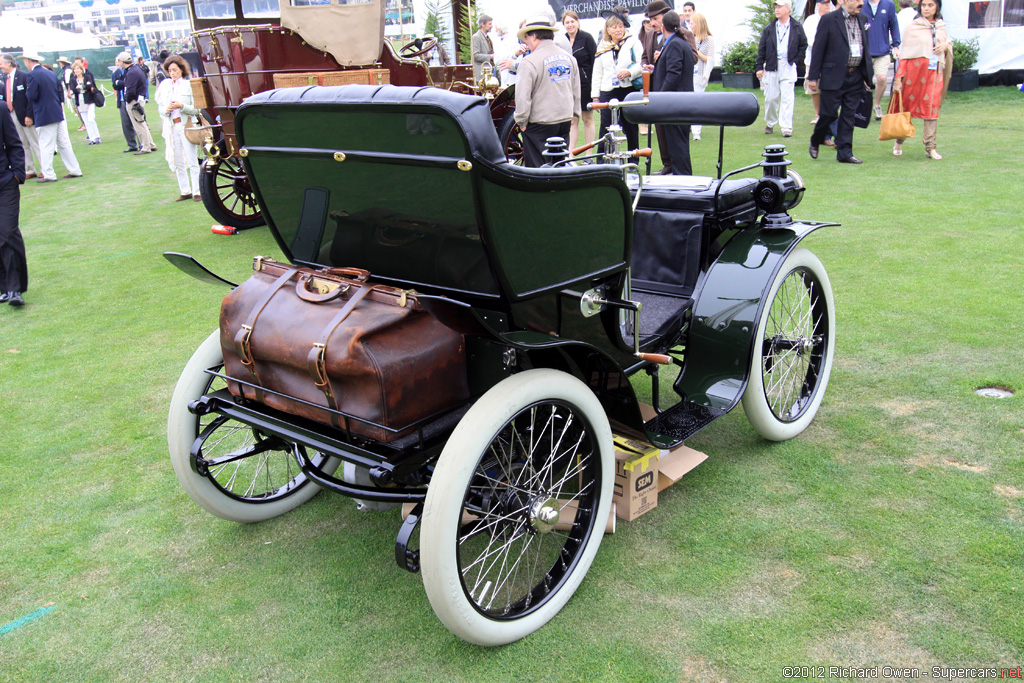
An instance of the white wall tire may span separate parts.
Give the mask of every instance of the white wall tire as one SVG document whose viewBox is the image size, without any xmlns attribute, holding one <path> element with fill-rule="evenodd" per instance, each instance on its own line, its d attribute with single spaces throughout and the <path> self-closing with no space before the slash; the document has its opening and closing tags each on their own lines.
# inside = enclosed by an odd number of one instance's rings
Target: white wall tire
<svg viewBox="0 0 1024 683">
<path fill-rule="evenodd" d="M 489 390 L 462 419 L 445 446 L 428 487 L 420 536 L 421 570 L 427 596 L 436 614 L 449 630 L 465 641 L 490 647 L 519 640 L 543 626 L 564 606 L 581 582 L 596 555 L 609 514 L 614 476 L 614 457 L 611 430 L 601 404 L 587 386 L 567 373 L 544 368 L 516 374 Z M 580 503 L 574 518 L 570 510 L 562 511 L 563 521 L 570 521 L 569 529 L 550 528 L 556 511 L 573 497 Z M 477 519 L 466 524 L 463 520 L 464 509 L 474 509 Z"/>
<path fill-rule="evenodd" d="M 200 432 L 214 421 L 217 415 L 197 416 L 188 411 L 188 404 L 214 388 L 224 387 L 223 380 L 212 378 L 204 370 L 219 366 L 223 363 L 219 331 L 214 331 L 197 349 L 182 372 L 172 397 L 168 419 L 168 444 L 171 462 L 180 483 L 194 501 L 212 514 L 228 520 L 245 523 L 263 521 L 290 511 L 312 498 L 320 489 L 303 474 L 288 449 L 282 448 L 239 460 L 211 470 L 210 476 L 202 476 L 193 470 L 190 459 L 190 450 Z M 220 457 L 264 438 L 246 425 L 228 420 L 206 441 L 204 457 L 210 458 Z M 318 454 L 311 460 L 320 464 L 324 472 L 332 475 L 341 461 Z"/>
<path fill-rule="evenodd" d="M 806 249 L 797 248 L 787 256 L 769 291 L 756 333 L 750 368 L 750 378 L 742 400 L 745 412 L 751 425 L 763 438 L 774 441 L 788 440 L 803 432 L 815 417 L 825 393 L 833 361 L 835 338 L 834 300 L 829 278 L 819 259 Z"/>
</svg>

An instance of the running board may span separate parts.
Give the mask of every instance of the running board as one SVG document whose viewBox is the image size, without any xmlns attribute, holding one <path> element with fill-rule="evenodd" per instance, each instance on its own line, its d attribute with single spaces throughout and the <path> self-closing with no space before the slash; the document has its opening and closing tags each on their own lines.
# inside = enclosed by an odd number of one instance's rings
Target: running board
<svg viewBox="0 0 1024 683">
<path fill-rule="evenodd" d="M 700 405 L 684 400 L 645 423 L 645 429 L 649 432 L 669 437 L 680 442 L 687 440 L 715 420 L 726 414 L 725 410 Z"/>
</svg>

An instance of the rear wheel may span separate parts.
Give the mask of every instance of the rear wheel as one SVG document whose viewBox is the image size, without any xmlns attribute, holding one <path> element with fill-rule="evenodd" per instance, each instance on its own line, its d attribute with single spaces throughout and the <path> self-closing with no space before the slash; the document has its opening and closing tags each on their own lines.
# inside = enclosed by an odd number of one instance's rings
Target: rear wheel
<svg viewBox="0 0 1024 683">
<path fill-rule="evenodd" d="M 777 441 L 790 439 L 802 432 L 814 418 L 824 396 L 832 366 L 835 338 L 834 302 L 829 278 L 820 261 L 809 250 L 797 248 L 787 257 L 771 287 L 758 325 L 748 385 L 743 396 L 743 407 L 752 426 L 764 438 Z"/>
<path fill-rule="evenodd" d="M 598 549 L 610 509 L 614 467 L 611 430 L 601 405 L 587 386 L 567 373 L 542 368 L 521 373 L 502 381 L 481 398 L 462 419 L 441 454 L 426 496 L 420 543 L 423 582 L 432 607 L 443 623 L 460 638 L 477 644 L 492 646 L 513 642 L 537 630 L 558 613 L 582 581 Z"/>
<path fill-rule="evenodd" d="M 257 227 L 266 224 L 246 173 L 237 159 L 232 157 L 204 159 L 200 175 L 200 190 L 204 205 L 210 214 L 218 223 L 234 227 L 241 230 Z"/>
<path fill-rule="evenodd" d="M 292 444 L 264 434 L 249 426 L 218 414 L 198 416 L 188 411 L 188 404 L 206 394 L 225 387 L 224 380 L 209 375 L 206 370 L 221 367 L 223 362 L 219 330 L 211 334 L 195 352 L 183 371 L 173 394 L 168 421 L 168 445 L 173 468 L 182 486 L 195 502 L 214 515 L 236 522 L 254 522 L 266 520 L 292 510 L 312 498 L 320 489 L 303 474 L 293 456 Z M 327 474 L 333 474 L 340 464 L 339 460 L 317 453 L 311 460 Z M 200 435 L 204 437 L 201 454 L 204 464 L 197 470 L 191 456 L 191 449 Z"/>
</svg>

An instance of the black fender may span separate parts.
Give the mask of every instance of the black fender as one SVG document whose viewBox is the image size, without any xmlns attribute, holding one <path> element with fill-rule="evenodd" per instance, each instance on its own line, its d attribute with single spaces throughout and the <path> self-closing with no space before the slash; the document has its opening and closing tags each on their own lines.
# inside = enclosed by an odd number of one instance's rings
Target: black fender
<svg viewBox="0 0 1024 683">
<path fill-rule="evenodd" d="M 765 306 L 768 292 L 785 259 L 808 234 L 823 227 L 838 225 L 824 222 L 793 222 L 783 227 L 755 228 L 743 231 L 730 240 L 719 257 L 712 265 L 694 293 L 695 302 L 683 370 L 674 385 L 677 392 L 692 403 L 727 411 L 735 407 L 742 397 L 748 380 L 757 326 Z"/>
<path fill-rule="evenodd" d="M 172 264 L 182 271 L 198 280 L 212 284 L 221 285 L 227 285 L 232 288 L 238 287 L 237 284 L 218 275 L 207 268 L 190 255 L 176 252 L 165 252 L 164 257 Z"/>
</svg>

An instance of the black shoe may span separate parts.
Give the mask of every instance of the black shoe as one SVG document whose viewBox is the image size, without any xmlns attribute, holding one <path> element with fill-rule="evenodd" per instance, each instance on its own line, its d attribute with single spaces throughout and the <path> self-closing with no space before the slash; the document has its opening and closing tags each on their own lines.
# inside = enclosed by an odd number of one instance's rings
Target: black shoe
<svg viewBox="0 0 1024 683">
<path fill-rule="evenodd" d="M 837 159 L 841 163 L 858 164 L 864 163 L 862 161 L 854 156 L 849 157 Z"/>
<path fill-rule="evenodd" d="M 662 168 L 662 169 L 655 173 L 655 175 L 672 175 L 673 173 L 671 166 L 666 166 Z"/>
<path fill-rule="evenodd" d="M 10 292 L 7 294 L 8 300 L 7 298 L 8 303 L 12 306 L 18 307 L 22 306 L 24 302 L 20 292 Z"/>
<path fill-rule="evenodd" d="M 127 149 L 122 151 L 122 153 L 134 153 L 140 151 L 136 148 L 129 148 Z"/>
<path fill-rule="evenodd" d="M 4 293 L 0 293 L 0 303 L 4 303 L 8 301 L 10 294 L 9 292 L 2 292 Z"/>
<path fill-rule="evenodd" d="M 812 159 L 818 159 L 818 146 L 814 145 L 815 144 L 810 144 L 809 149 L 809 154 Z"/>
</svg>

